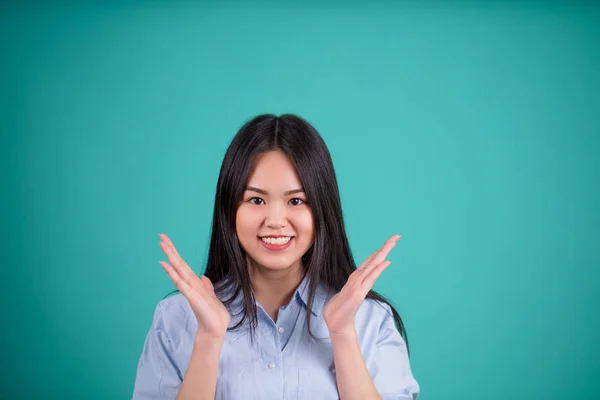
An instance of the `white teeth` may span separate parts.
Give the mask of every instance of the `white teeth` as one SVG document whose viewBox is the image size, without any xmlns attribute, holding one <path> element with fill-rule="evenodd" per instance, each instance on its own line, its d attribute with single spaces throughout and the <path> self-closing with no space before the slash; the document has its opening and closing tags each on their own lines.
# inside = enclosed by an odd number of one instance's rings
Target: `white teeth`
<svg viewBox="0 0 600 400">
<path fill-rule="evenodd" d="M 266 243 L 276 245 L 282 245 L 288 243 L 291 238 L 292 237 L 279 237 L 277 238 L 265 237 L 260 238 Z"/>
</svg>

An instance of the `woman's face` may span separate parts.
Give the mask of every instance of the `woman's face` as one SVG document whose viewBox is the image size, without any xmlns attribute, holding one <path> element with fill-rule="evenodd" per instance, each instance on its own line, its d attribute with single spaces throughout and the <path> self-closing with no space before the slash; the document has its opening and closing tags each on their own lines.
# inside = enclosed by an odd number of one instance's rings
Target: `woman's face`
<svg viewBox="0 0 600 400">
<path fill-rule="evenodd" d="M 314 239 L 314 226 L 312 212 L 306 201 L 306 196 L 292 163 L 284 152 L 278 150 L 260 154 L 256 158 L 248 178 L 248 182 L 236 214 L 236 231 L 240 244 L 252 261 L 266 268 L 280 270 L 297 264 L 312 244 Z"/>
</svg>

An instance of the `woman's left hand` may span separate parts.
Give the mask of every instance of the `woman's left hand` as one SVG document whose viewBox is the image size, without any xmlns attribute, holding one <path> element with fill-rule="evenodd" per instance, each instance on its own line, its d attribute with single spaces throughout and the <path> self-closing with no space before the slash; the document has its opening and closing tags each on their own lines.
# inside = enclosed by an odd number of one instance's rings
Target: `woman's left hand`
<svg viewBox="0 0 600 400">
<path fill-rule="evenodd" d="M 355 335 L 355 316 L 360 306 L 382 272 L 391 262 L 385 259 L 400 237 L 400 235 L 395 235 L 388 239 L 381 248 L 366 259 L 350 276 L 347 282 L 339 293 L 335 294 L 326 305 L 323 310 L 323 315 L 331 337 L 338 336 Z"/>
</svg>

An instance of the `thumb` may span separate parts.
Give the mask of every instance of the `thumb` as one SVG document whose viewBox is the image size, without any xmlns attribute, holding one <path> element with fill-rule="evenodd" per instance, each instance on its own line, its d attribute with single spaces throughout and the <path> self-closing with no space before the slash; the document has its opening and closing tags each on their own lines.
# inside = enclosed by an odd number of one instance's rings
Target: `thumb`
<svg viewBox="0 0 600 400">
<path fill-rule="evenodd" d="M 215 295 L 214 291 L 214 287 L 212 283 L 209 278 L 204 275 L 201 276 L 201 281 L 203 285 L 203 286 L 210 294 L 210 295 L 214 297 Z"/>
</svg>

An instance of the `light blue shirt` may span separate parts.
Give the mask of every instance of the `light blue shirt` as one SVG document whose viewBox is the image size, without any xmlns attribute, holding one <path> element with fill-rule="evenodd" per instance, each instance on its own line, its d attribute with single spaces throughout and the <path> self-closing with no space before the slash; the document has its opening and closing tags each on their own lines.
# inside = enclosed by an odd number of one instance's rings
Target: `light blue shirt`
<svg viewBox="0 0 600 400">
<path fill-rule="evenodd" d="M 249 330 L 243 328 L 227 332 L 221 351 L 215 399 L 222 400 L 262 399 L 285 400 L 319 400 L 340 399 L 337 390 L 333 351 L 328 329 L 322 316 L 323 307 L 332 295 L 322 286 L 318 287 L 310 316 L 312 331 L 317 340 L 311 340 L 306 323 L 306 311 L 308 300 L 308 278 L 304 278 L 288 305 L 280 308 L 275 323 L 257 301 L 258 322 L 254 344 L 250 345 Z M 189 363 L 197 329 L 197 320 L 186 298 L 180 293 L 159 302 L 139 360 L 133 396 L 133 400 L 175 399 Z M 405 342 L 397 330 L 389 306 L 371 299 L 366 299 L 357 312 L 355 325 L 362 355 L 375 386 L 384 400 L 412 400 L 417 398 L 419 387 L 411 371 Z M 241 293 L 234 302 L 232 310 L 238 311 L 242 304 Z M 239 317 L 232 317 L 231 325 L 239 321 Z"/>
</svg>

